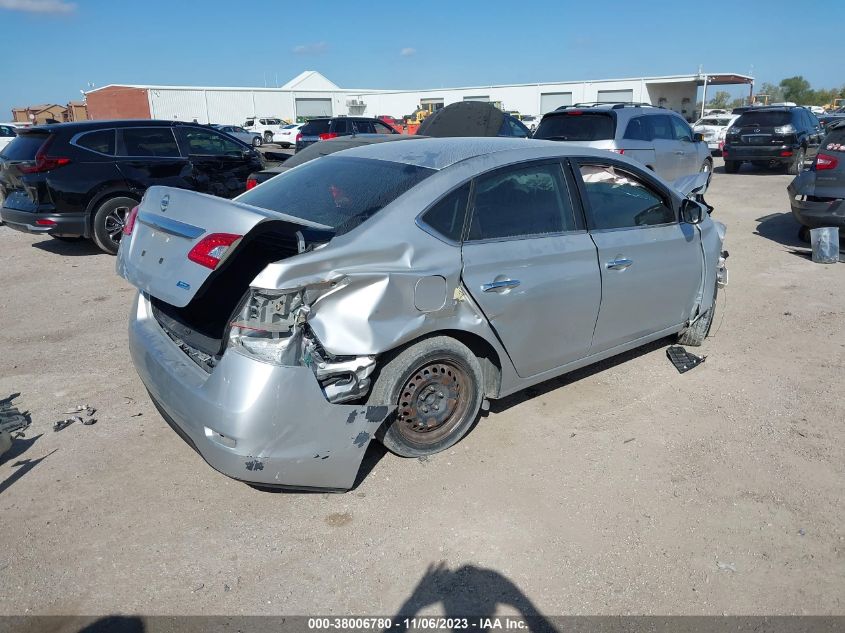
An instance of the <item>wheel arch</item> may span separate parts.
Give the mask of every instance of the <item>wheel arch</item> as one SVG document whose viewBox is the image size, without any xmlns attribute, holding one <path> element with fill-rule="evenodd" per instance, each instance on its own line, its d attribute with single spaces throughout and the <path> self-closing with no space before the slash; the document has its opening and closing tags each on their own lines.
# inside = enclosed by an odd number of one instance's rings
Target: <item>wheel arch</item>
<svg viewBox="0 0 845 633">
<path fill-rule="evenodd" d="M 97 211 L 102 204 L 113 198 L 124 197 L 140 202 L 140 198 L 138 192 L 134 192 L 129 188 L 124 185 L 105 189 L 97 193 L 91 200 L 87 206 L 85 214 L 86 228 L 86 233 L 85 237 L 90 238 L 93 234 L 93 223 L 94 217 Z"/>
</svg>

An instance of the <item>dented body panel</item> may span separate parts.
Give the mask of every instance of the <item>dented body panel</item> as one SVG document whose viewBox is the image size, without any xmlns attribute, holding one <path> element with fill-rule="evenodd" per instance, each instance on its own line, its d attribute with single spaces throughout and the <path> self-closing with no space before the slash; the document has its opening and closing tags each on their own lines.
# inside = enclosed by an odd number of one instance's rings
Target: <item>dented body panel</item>
<svg viewBox="0 0 845 633">
<path fill-rule="evenodd" d="M 495 399 L 681 330 L 711 306 L 725 229 L 706 216 L 700 225 L 675 225 L 679 247 L 689 246 L 689 266 L 663 276 L 680 297 L 672 303 L 673 313 L 653 322 L 636 324 L 622 337 L 603 332 L 602 309 L 644 299 L 635 293 L 608 299 L 596 236 L 586 229 L 534 239 L 457 243 L 428 230 L 418 222 L 422 214 L 447 194 L 486 171 L 530 161 L 580 156 L 607 158 L 606 153 L 549 142 L 512 139 L 422 139 L 412 143 L 388 143 L 345 151 L 337 155 L 422 166 L 435 171 L 353 229 L 333 235 L 326 243 L 301 246 L 298 253 L 259 266 L 257 276 L 243 281 L 246 293 L 221 339 L 221 351 L 210 366 L 200 367 L 162 319 L 155 319 L 149 295 L 177 301 L 166 274 L 149 283 L 149 265 L 139 265 L 134 236 L 122 243 L 117 270 L 141 290 L 130 323 L 130 348 L 140 375 L 163 414 L 213 467 L 234 478 L 262 484 L 343 489 L 351 487 L 369 440 L 391 412 L 390 403 L 365 404 L 372 377 L 384 356 L 410 343 L 435 334 L 456 336 L 484 350 L 484 396 Z M 248 218 L 251 207 L 238 200 L 231 202 L 238 230 L 248 233 L 281 216 L 264 210 Z M 520 277 L 523 285 L 503 293 L 488 294 L 482 289 L 498 276 Z M 201 279 L 200 295 L 214 294 L 217 271 Z M 223 208 L 213 214 L 215 231 L 227 231 Z M 201 225 L 200 210 L 171 219 Z M 275 182 L 318 161 L 311 161 L 275 178 Z M 689 191 L 672 191 L 673 204 L 678 204 Z M 652 267 L 659 267 L 658 249 L 648 254 Z M 280 218 L 291 225 L 301 221 L 289 215 Z M 639 168 L 622 156 L 613 160 Z M 238 250 L 225 256 L 236 261 Z"/>
</svg>

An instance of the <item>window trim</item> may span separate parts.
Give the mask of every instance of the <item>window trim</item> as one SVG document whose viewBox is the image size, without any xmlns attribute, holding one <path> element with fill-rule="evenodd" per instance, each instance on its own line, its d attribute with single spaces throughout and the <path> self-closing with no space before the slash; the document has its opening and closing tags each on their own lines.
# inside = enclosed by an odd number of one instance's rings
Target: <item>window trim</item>
<svg viewBox="0 0 845 633">
<path fill-rule="evenodd" d="M 116 132 L 121 133 L 116 138 L 115 156 L 111 158 L 119 159 L 148 160 L 146 159 L 161 160 L 187 159 L 187 157 L 183 152 L 176 135 L 173 126 L 151 125 L 143 126 L 130 126 L 115 128 Z M 147 156 L 123 155 L 119 153 L 122 144 L 125 147 L 123 139 L 123 132 L 126 130 L 134 130 L 137 129 L 144 129 L 169 130 L 173 136 L 176 143 L 177 150 L 180 152 L 179 156 Z"/>
<path fill-rule="evenodd" d="M 117 141 L 117 128 L 109 127 L 105 128 L 90 130 L 85 130 L 77 133 L 72 136 L 68 143 L 73 146 L 84 151 L 89 152 L 95 155 L 101 156 L 113 159 L 119 157 L 117 153 L 118 146 Z M 110 131 L 113 133 L 115 154 L 108 154 L 100 152 L 78 144 L 78 140 L 83 136 L 92 133 L 103 132 L 106 131 Z"/>
<path fill-rule="evenodd" d="M 221 159 L 236 159 L 236 157 L 225 154 L 209 154 L 191 153 L 189 144 L 186 135 L 190 131 L 197 131 L 220 135 L 226 141 L 233 142 L 237 145 L 242 146 L 241 151 L 248 147 L 245 143 L 227 133 L 217 130 L 188 125 L 178 127 L 180 131 L 184 131 L 184 134 L 174 134 L 181 152 L 186 158 L 197 157 Z"/>
<path fill-rule="evenodd" d="M 671 193 L 660 183 L 647 173 L 637 171 L 631 166 L 612 159 L 581 156 L 571 158 L 572 168 L 578 187 L 578 191 L 585 216 L 587 231 L 591 233 L 602 233 L 622 231 L 650 229 L 669 226 L 680 225 L 679 213 Z M 602 166 L 609 166 L 627 173 L 644 183 L 652 192 L 656 192 L 666 206 L 672 210 L 674 217 L 674 221 L 665 223 L 603 229 L 593 228 L 592 213 L 585 183 L 580 172 L 580 167 L 585 165 Z"/>
<path fill-rule="evenodd" d="M 564 157 L 552 158 L 529 159 L 496 167 L 488 171 L 477 174 L 472 178 L 472 186 L 468 203 L 468 211 L 465 218 L 464 229 L 462 236 L 462 244 L 481 244 L 570 235 L 581 233 L 587 233 L 587 229 L 578 229 L 576 203 L 566 177 L 564 165 Z M 476 184 L 478 179 L 489 176 L 501 171 L 508 171 L 521 168 L 525 166 L 539 166 L 548 164 L 557 165 L 560 171 L 561 181 L 567 192 L 573 216 L 572 219 L 576 229 L 544 233 L 533 233 L 514 236 L 510 236 L 473 240 L 469 240 L 469 231 L 475 211 Z"/>
</svg>

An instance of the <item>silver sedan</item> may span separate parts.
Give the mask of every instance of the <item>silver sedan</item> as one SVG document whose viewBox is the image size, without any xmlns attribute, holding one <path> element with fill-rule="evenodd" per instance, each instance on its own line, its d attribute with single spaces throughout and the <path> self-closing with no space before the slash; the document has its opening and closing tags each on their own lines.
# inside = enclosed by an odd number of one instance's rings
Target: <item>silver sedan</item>
<svg viewBox="0 0 845 633">
<path fill-rule="evenodd" d="M 130 220 L 118 254 L 118 272 L 139 289 L 130 317 L 130 349 L 137 371 L 163 416 L 214 468 L 237 479 L 278 487 L 350 489 L 368 444 L 375 437 L 397 455 L 417 458 L 450 448 L 470 430 L 486 402 L 672 334 L 688 345 L 701 345 L 712 323 L 717 289 L 728 278 L 722 251 L 725 226 L 713 221 L 693 190 L 706 184 L 706 173 L 679 192 L 625 156 L 552 142 L 498 138 L 447 138 L 376 144 L 340 152 L 305 163 L 265 182 L 232 201 L 173 188 L 151 187 Z"/>
<path fill-rule="evenodd" d="M 212 127 L 254 147 L 258 147 L 262 145 L 262 138 L 260 134 L 248 131 L 242 127 L 229 125 L 212 125 Z"/>
</svg>

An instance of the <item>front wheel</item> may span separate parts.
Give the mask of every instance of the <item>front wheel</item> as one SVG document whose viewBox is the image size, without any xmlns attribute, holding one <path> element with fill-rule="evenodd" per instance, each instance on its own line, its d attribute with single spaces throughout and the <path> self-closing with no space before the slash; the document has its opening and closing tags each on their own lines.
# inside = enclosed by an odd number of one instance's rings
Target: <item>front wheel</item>
<svg viewBox="0 0 845 633">
<path fill-rule="evenodd" d="M 725 172 L 730 174 L 734 174 L 738 173 L 741 165 L 740 161 L 730 160 L 725 160 L 724 165 Z"/>
<path fill-rule="evenodd" d="M 273 137 L 272 133 L 268 131 L 264 133 L 263 140 L 264 138 L 264 143 L 270 143 L 273 141 Z"/>
<path fill-rule="evenodd" d="M 446 449 L 458 442 L 471 428 L 477 417 L 483 399 L 481 366 L 477 358 L 469 348 L 453 338 L 438 336 L 421 341 L 407 348 L 395 356 L 382 367 L 370 393 L 368 404 L 386 404 L 396 406 L 397 412 L 376 435 L 388 450 L 403 457 L 419 457 L 431 455 Z"/>
<path fill-rule="evenodd" d="M 718 285 L 714 283 L 713 301 L 711 307 L 690 326 L 680 333 L 678 340 L 679 345 L 697 346 L 701 346 L 708 335 L 712 326 L 713 320 L 715 314 L 718 295 Z"/>
<path fill-rule="evenodd" d="M 117 197 L 104 201 L 97 209 L 93 218 L 93 239 L 97 246 L 103 251 L 110 254 L 116 254 L 118 249 L 126 219 L 131 209 L 139 203 L 135 199 L 123 197 Z"/>
<path fill-rule="evenodd" d="M 262 141 L 260 137 L 257 136 L 253 138 L 252 145 L 255 147 L 259 147 L 262 145 Z"/>
</svg>

